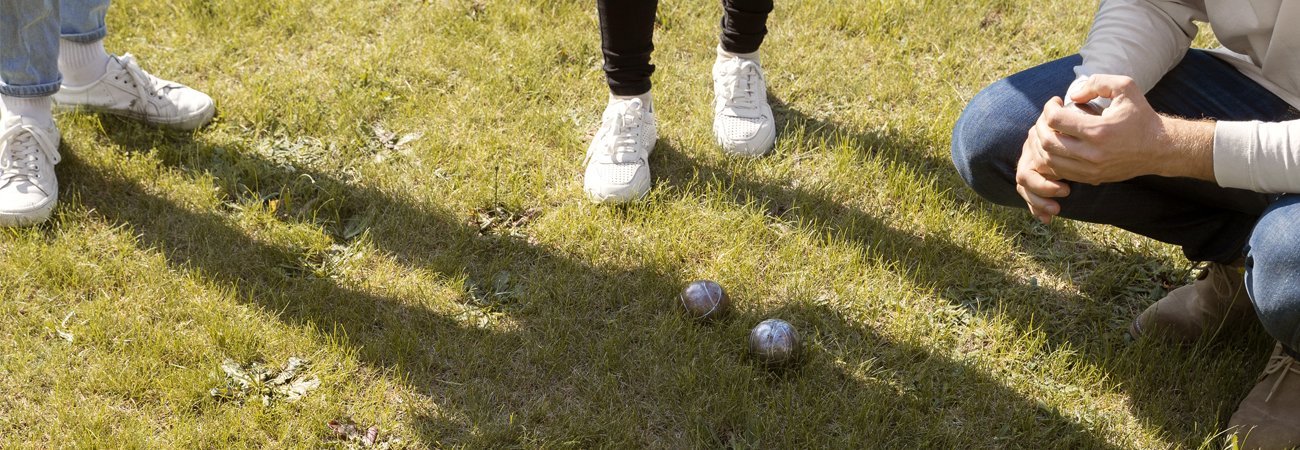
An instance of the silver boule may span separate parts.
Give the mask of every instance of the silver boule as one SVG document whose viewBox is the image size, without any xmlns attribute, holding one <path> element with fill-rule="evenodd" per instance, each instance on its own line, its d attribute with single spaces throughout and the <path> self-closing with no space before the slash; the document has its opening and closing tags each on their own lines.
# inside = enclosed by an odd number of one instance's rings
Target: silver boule
<svg viewBox="0 0 1300 450">
<path fill-rule="evenodd" d="M 720 284 L 707 280 L 693 281 L 678 296 L 683 307 L 692 318 L 698 320 L 715 320 L 729 312 L 730 302 L 729 297 Z"/>
<path fill-rule="evenodd" d="M 1068 100 L 1064 105 L 1064 108 L 1068 110 L 1075 110 L 1090 115 L 1098 116 L 1102 114 L 1104 107 L 1099 102 L 1095 101 L 1084 103 L 1076 103 Z"/>
<path fill-rule="evenodd" d="M 799 358 L 801 343 L 799 335 L 793 326 L 784 320 L 776 319 L 768 319 L 761 322 L 751 330 L 749 337 L 749 351 L 761 363 L 768 366 L 778 366 L 792 363 Z"/>
</svg>

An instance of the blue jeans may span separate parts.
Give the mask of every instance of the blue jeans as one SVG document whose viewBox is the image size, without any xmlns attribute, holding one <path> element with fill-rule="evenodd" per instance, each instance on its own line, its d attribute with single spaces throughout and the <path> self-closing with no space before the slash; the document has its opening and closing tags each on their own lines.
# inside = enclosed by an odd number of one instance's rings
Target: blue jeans
<svg viewBox="0 0 1300 450">
<path fill-rule="evenodd" d="M 1072 182 L 1070 195 L 1060 200 L 1061 217 L 1116 226 L 1160 241 L 1180 246 L 1188 259 L 1228 263 L 1247 257 L 1247 289 L 1267 331 L 1290 349 L 1300 349 L 1300 195 L 1268 195 L 1237 189 L 1223 188 L 1214 183 L 1188 179 L 1147 176 L 1096 186 Z M 1044 104 L 1053 96 L 1062 96 L 1074 78 L 1072 68 L 1081 62 L 1077 54 L 1029 69 L 990 85 L 973 98 L 956 123 L 952 138 L 952 159 L 960 175 L 978 194 L 996 204 L 1022 208 L 1026 206 L 1015 190 L 1015 169 L 1028 131 L 1040 115 Z M 1212 54 L 1193 49 L 1146 96 L 1153 109 L 1164 114 L 1196 119 L 1282 121 L 1300 118 L 1300 112 Z"/>
<path fill-rule="evenodd" d="M 62 79 L 57 66 L 60 37 L 70 41 L 88 43 L 103 39 L 107 33 L 105 18 L 110 0 L 2 0 L 0 4 L 0 95 L 19 97 L 38 97 L 51 95 L 58 91 Z"/>
</svg>

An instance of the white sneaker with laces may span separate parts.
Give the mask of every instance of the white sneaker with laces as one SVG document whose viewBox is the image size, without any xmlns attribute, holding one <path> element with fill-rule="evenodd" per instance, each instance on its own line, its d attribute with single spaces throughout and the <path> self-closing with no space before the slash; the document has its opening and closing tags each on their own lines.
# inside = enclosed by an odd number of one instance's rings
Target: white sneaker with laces
<svg viewBox="0 0 1300 450">
<path fill-rule="evenodd" d="M 594 201 L 605 203 L 619 203 L 632 201 L 643 197 L 649 190 L 651 183 L 648 159 L 657 140 L 656 123 L 652 108 L 639 98 L 612 101 L 605 110 L 602 117 L 602 126 L 596 134 L 587 152 L 584 180 L 584 189 Z"/>
<path fill-rule="evenodd" d="M 761 67 L 757 61 L 720 54 L 713 67 L 715 99 L 714 108 L 714 131 L 718 144 L 727 152 L 738 155 L 755 157 L 764 155 L 772 149 L 776 136 L 774 116 L 767 99 L 766 84 Z"/>
<path fill-rule="evenodd" d="M 199 128 L 211 120 L 215 114 L 215 103 L 208 95 L 178 83 L 161 79 L 142 70 L 130 53 L 122 56 L 110 56 L 105 75 L 97 81 L 84 86 L 62 86 L 53 99 L 60 108 L 84 109 L 123 116 L 159 125 L 186 130 Z"/>
<path fill-rule="evenodd" d="M 0 226 L 9 227 L 26 226 L 43 222 L 48 219 L 57 202 L 58 188 L 54 167 L 60 160 L 59 147 L 60 137 L 57 129 L 52 122 L 43 124 L 29 118 L 18 116 L 8 116 L 0 120 L 0 176 Z"/>
</svg>

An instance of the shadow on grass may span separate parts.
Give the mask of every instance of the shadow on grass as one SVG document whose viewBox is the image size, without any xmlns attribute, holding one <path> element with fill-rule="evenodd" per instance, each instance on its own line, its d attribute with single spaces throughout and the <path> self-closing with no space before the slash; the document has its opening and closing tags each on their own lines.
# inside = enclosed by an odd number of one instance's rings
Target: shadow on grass
<svg viewBox="0 0 1300 450">
<path fill-rule="evenodd" d="M 802 224 L 826 240 L 858 242 L 868 258 L 877 260 L 921 286 L 933 286 L 941 299 L 977 315 L 1005 320 L 1025 332 L 1040 331 L 1048 338 L 1048 351 L 1063 349 L 1076 354 L 1081 362 L 1099 369 L 1106 382 L 1122 388 L 1132 397 L 1131 408 L 1140 418 L 1194 447 L 1235 408 L 1235 399 L 1203 398 L 1193 393 L 1215 388 L 1223 379 L 1195 373 L 1214 364 L 1220 356 L 1211 350 L 1225 343 L 1215 343 L 1190 349 L 1166 348 L 1158 342 L 1128 343 L 1125 327 L 1138 311 L 1120 307 L 1100 308 L 1087 303 L 1118 296 L 1103 286 L 1083 286 L 1083 295 L 1066 294 L 1011 275 L 1000 264 L 940 236 L 913 234 L 819 192 L 762 181 L 683 154 L 670 141 L 660 139 L 654 162 L 662 189 L 673 189 L 677 186 L 722 186 L 736 206 L 754 205 L 768 214 L 769 220 Z M 873 152 L 863 157 L 880 157 L 936 179 L 943 194 L 959 205 L 968 203 L 976 196 L 966 188 L 948 162 L 908 150 L 924 148 L 924 141 L 901 134 L 858 133 L 805 115 L 777 101 L 778 121 L 782 127 L 799 127 L 811 138 Z M 1057 238 L 1076 242 L 1077 259 L 1105 259 L 1112 249 L 1098 247 L 1068 230 L 1056 228 Z M 1230 339 L 1231 344 L 1257 348 L 1260 359 L 1267 350 L 1258 332 Z M 1009 222 L 1009 214 L 991 213 L 1007 230 L 1025 229 L 1025 225 Z M 1249 378 L 1257 368 L 1241 369 L 1241 396 L 1249 389 Z"/>
<path fill-rule="evenodd" d="M 1120 448 L 1104 439 L 1102 431 L 1081 424 L 1050 407 L 1017 393 L 982 369 L 914 344 L 887 337 L 834 309 L 805 302 L 793 302 L 779 308 L 779 315 L 793 324 L 803 335 L 805 354 L 796 365 L 757 373 L 774 389 L 747 406 L 752 410 L 791 411 L 817 411 L 829 421 L 850 417 L 843 425 L 874 427 L 888 437 L 868 440 L 844 439 L 846 432 L 837 426 L 825 426 L 795 442 L 835 448 L 861 447 L 865 441 L 881 448 Z M 711 444 L 728 448 L 765 447 L 764 443 L 737 433 L 728 440 L 719 439 Z M 752 313 L 741 313 L 731 320 L 751 325 L 769 317 Z M 841 396 L 845 407 L 825 410 L 824 398 Z M 806 395 L 789 395 L 783 384 L 797 384 Z M 744 330 L 738 330 L 735 339 L 742 339 Z"/>
<path fill-rule="evenodd" d="M 1030 234 L 1034 223 L 1028 214 L 1021 211 L 1012 212 L 1005 208 L 989 209 L 988 203 L 967 187 L 954 168 L 950 158 L 937 158 L 922 150 L 932 143 L 927 140 L 911 136 L 898 130 L 874 130 L 864 132 L 843 127 L 833 122 L 816 118 L 790 106 L 779 98 L 772 97 L 771 102 L 777 124 L 778 130 L 800 129 L 808 139 L 825 142 L 829 148 L 847 147 L 859 150 L 864 158 L 881 158 L 895 165 L 905 168 L 912 173 L 921 174 L 935 181 L 939 194 L 957 206 L 966 207 L 970 212 L 983 215 L 996 222 L 1005 232 L 1023 236 Z M 1097 247 L 1094 243 L 1081 237 L 1071 229 L 1058 227 L 1051 230 L 1057 239 L 1076 245 L 1079 253 L 1092 254 L 1114 250 Z"/>
<path fill-rule="evenodd" d="M 505 271 L 517 280 L 511 300 L 488 305 L 515 326 L 490 329 L 476 327 L 407 296 L 391 296 L 315 273 L 319 256 L 245 233 L 230 211 L 199 211 L 157 194 L 151 181 L 125 178 L 111 167 L 93 167 L 71 154 L 59 168 L 67 190 L 103 219 L 129 227 L 143 246 L 163 253 L 177 268 L 193 270 L 213 282 L 248 293 L 240 296 L 287 323 L 331 330 L 366 364 L 392 373 L 435 402 L 441 411 L 413 411 L 423 441 L 491 447 L 536 445 L 678 447 L 685 445 L 745 446 L 860 445 L 865 442 L 908 447 L 994 447 L 1029 441 L 1031 446 L 1110 447 L 1105 440 L 1078 423 L 1011 390 L 981 370 L 904 342 L 894 342 L 839 317 L 836 311 L 794 308 L 784 312 L 814 335 L 833 337 L 836 346 L 816 348 L 802 366 L 775 376 L 751 364 L 743 351 L 744 334 L 760 317 L 739 316 L 713 327 L 691 323 L 669 305 L 682 283 L 678 266 L 644 266 L 623 270 L 600 268 L 517 238 L 484 236 L 463 220 L 423 200 L 404 198 L 320 172 L 287 169 L 246 149 L 216 147 L 187 135 L 160 132 L 112 119 L 110 138 L 129 152 L 155 152 L 164 167 L 192 176 L 213 175 L 230 199 L 267 192 L 314 207 L 313 212 L 279 217 L 288 225 L 317 227 L 343 244 L 347 222 L 370 211 L 377 212 L 366 239 L 409 269 L 489 281 Z M 743 195 L 784 195 L 802 203 L 826 200 L 777 190 L 731 177 Z M 906 245 L 941 246 L 898 235 L 882 255 L 902 256 Z M 863 215 L 842 208 L 825 212 L 853 216 L 854 223 L 870 221 Z M 714 178 L 727 175 L 702 166 L 701 175 Z M 466 308 L 484 306 L 465 294 Z M 823 212 L 829 204 L 806 210 Z"/>
</svg>

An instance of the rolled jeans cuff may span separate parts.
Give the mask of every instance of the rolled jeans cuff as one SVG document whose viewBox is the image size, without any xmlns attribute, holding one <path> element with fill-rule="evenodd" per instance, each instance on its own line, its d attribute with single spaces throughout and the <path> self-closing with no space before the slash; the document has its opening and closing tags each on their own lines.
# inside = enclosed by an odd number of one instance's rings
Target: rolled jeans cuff
<svg viewBox="0 0 1300 450">
<path fill-rule="evenodd" d="M 0 81 L 0 95 L 12 97 L 27 98 L 34 98 L 50 96 L 58 92 L 61 85 L 62 79 L 61 74 L 54 82 L 40 84 L 16 86 L 6 84 Z"/>
<path fill-rule="evenodd" d="M 61 34 L 60 38 L 66 40 L 73 42 L 86 44 L 102 40 L 107 36 L 107 26 L 101 25 L 100 27 L 94 30 L 87 32 L 72 34 Z"/>
</svg>

